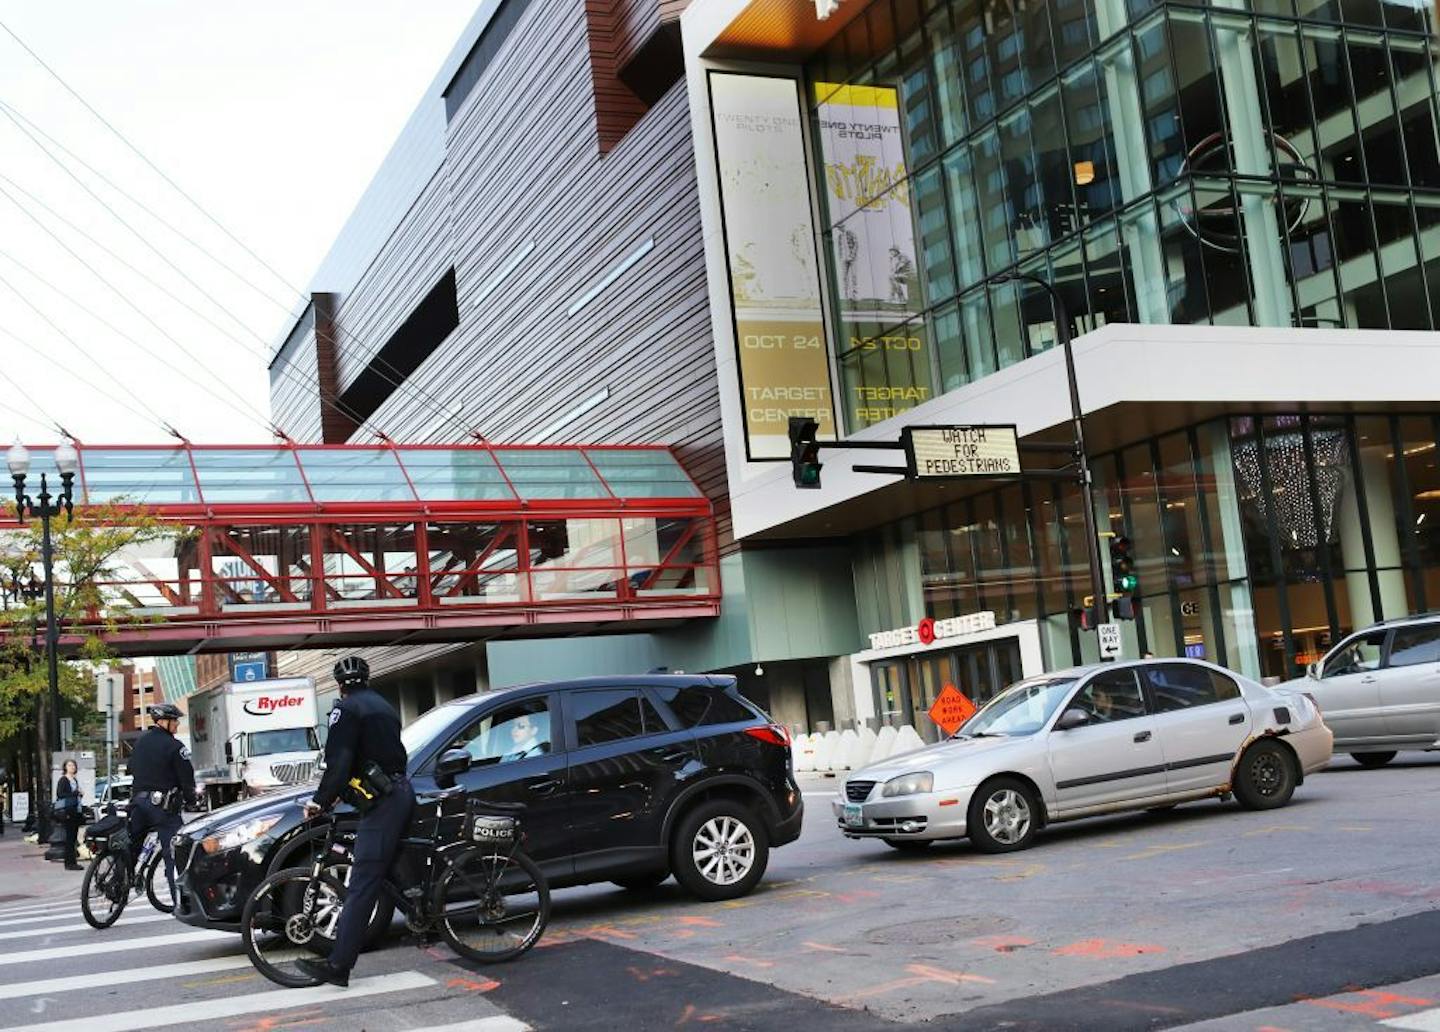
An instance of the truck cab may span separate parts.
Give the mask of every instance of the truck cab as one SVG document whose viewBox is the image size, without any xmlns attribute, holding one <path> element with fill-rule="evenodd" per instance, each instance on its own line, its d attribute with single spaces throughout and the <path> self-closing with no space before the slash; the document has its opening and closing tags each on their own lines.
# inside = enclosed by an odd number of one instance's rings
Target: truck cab
<svg viewBox="0 0 1440 1032">
<path fill-rule="evenodd" d="M 226 744 L 226 761 L 235 766 L 243 788 L 241 794 L 246 797 L 258 795 L 281 787 L 307 782 L 318 767 L 320 748 L 315 727 L 293 727 L 269 729 L 237 733 Z"/>
</svg>

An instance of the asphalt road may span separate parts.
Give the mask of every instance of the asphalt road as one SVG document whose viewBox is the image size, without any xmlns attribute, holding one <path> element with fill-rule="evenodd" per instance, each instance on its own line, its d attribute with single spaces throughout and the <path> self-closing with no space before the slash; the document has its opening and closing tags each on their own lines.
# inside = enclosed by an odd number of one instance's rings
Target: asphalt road
<svg viewBox="0 0 1440 1032">
<path fill-rule="evenodd" d="M 695 904 L 671 882 L 644 894 L 600 886 L 561 891 L 543 946 L 510 966 L 468 967 L 441 945 L 426 947 L 397 933 L 385 950 L 363 956 L 350 989 L 278 990 L 250 970 L 235 936 L 195 931 L 138 906 L 108 932 L 91 931 L 79 915 L 74 878 L 7 844 L 0 849 L 0 1028 L 101 1030 L 200 1025 L 223 1029 L 446 1029 L 500 1032 L 522 1029 L 817 1029 L 1185 1029 L 1312 1031 L 1391 1027 L 1440 1030 L 1440 878 L 1433 873 L 1440 850 L 1440 757 L 1418 756 L 1369 772 L 1343 758 L 1301 787 L 1289 809 L 1256 815 L 1214 801 L 1164 814 L 1101 818 L 1051 829 L 1026 853 L 987 858 L 958 843 L 911 856 L 839 836 L 826 803 L 838 782 L 808 779 L 806 829 L 800 841 L 774 853 L 761 893 L 727 904 Z"/>
</svg>

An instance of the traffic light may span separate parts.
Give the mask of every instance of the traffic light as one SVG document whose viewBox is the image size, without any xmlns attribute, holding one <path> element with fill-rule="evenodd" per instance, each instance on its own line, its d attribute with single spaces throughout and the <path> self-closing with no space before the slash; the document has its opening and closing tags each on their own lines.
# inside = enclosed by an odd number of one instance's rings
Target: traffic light
<svg viewBox="0 0 1440 1032">
<path fill-rule="evenodd" d="M 1111 569 L 1113 589 L 1117 596 L 1114 608 L 1117 619 L 1133 619 L 1136 602 L 1135 597 L 1139 588 L 1138 576 L 1135 571 L 1132 541 L 1122 533 L 1112 538 L 1110 544 Z"/>
<path fill-rule="evenodd" d="M 1106 618 L 1100 608 L 1095 605 L 1093 596 L 1086 596 L 1084 606 L 1070 610 L 1070 614 L 1073 624 L 1083 631 L 1094 631 Z"/>
<path fill-rule="evenodd" d="M 790 416 L 788 430 L 791 448 L 792 476 L 796 488 L 817 489 L 821 488 L 820 475 L 823 464 L 819 461 L 818 424 L 814 419 L 802 416 Z"/>
</svg>

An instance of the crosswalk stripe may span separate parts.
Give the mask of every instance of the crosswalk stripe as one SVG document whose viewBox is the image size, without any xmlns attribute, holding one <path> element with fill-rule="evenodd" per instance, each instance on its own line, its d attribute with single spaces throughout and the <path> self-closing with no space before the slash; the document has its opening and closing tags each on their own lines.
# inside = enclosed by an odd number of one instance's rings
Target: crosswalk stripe
<svg viewBox="0 0 1440 1032">
<path fill-rule="evenodd" d="M 83 921 L 71 924 L 11 931 L 0 931 L 0 941 L 84 931 L 95 931 L 90 925 Z M 118 927 L 158 921 L 175 920 L 171 915 L 160 913 L 142 913 L 132 916 L 122 916 L 113 927 Z"/>
<path fill-rule="evenodd" d="M 1392 1028 L 1406 1030 L 1410 1032 L 1440 1032 L 1440 1008 L 1437 1008 L 1383 1021 L 1379 1023 Z"/>
<path fill-rule="evenodd" d="M 41 903 L 37 903 L 8 910 L 0 911 L 0 918 L 20 916 L 29 916 L 59 910 L 72 905 L 78 898 L 78 892 Z"/>
<path fill-rule="evenodd" d="M 531 1032 L 531 1026 L 507 1015 L 497 1015 L 489 1017 L 470 1020 L 458 1023 L 439 1026 L 431 1026 L 406 1030 L 406 1032 Z"/>
<path fill-rule="evenodd" d="M 27 916 L 11 918 L 0 918 L 0 927 L 7 927 L 25 924 L 32 924 L 47 921 L 52 921 L 73 912 L 78 908 L 78 904 L 72 900 L 63 907 L 57 908 L 52 912 L 42 913 Z"/>
<path fill-rule="evenodd" d="M 15 953 L 0 953 L 0 966 L 4 966 L 59 959 L 126 951 L 137 948 L 147 949 L 162 946 L 220 940 L 236 941 L 235 933 L 205 930 L 195 930 L 186 932 L 91 942 L 76 942 L 61 946 L 29 950 Z"/>
<path fill-rule="evenodd" d="M 263 991 L 230 998 L 197 1001 L 183 1004 L 13 1027 L 7 1032 L 130 1032 L 134 1030 L 183 1024 L 190 1025 L 259 1012 L 276 1012 L 310 1004 L 335 1002 L 435 985 L 435 980 L 415 971 L 359 979 L 346 988 L 327 985 L 312 988 Z"/>
<path fill-rule="evenodd" d="M 251 966 L 249 959 L 244 953 L 234 956 L 214 959 L 92 973 L 84 975 L 38 980 L 0 985 L 0 1000 L 20 998 L 28 996 L 86 990 L 163 978 L 167 979 L 207 974 Z"/>
</svg>

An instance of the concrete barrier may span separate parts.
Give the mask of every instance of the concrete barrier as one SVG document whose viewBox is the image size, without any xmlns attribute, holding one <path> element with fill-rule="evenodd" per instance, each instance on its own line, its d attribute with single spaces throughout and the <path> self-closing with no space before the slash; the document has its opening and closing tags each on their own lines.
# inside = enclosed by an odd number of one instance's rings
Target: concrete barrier
<svg viewBox="0 0 1440 1032">
<path fill-rule="evenodd" d="M 886 725 L 881 728 L 876 735 L 876 741 L 871 755 L 870 762 L 875 763 L 883 760 L 893 753 L 897 735 L 896 728 Z"/>
<path fill-rule="evenodd" d="M 877 738 L 876 733 L 867 727 L 863 727 L 859 730 L 857 738 L 850 757 L 852 770 L 862 768 L 872 762 L 872 758 Z"/>
<path fill-rule="evenodd" d="M 925 744 L 912 725 L 903 725 L 897 732 L 896 744 L 891 756 L 898 755 L 925 748 Z"/>
<path fill-rule="evenodd" d="M 831 758 L 831 770 L 836 772 L 854 769 L 853 755 L 858 741 L 858 736 L 854 730 L 847 728 L 841 732 L 835 750 Z"/>
<path fill-rule="evenodd" d="M 814 756 L 814 736 L 807 734 L 801 734 L 795 736 L 792 742 L 792 753 L 795 772 L 811 772 L 815 771 Z"/>
<path fill-rule="evenodd" d="M 832 760 L 840 737 L 839 732 L 834 730 L 824 733 L 816 744 L 814 753 L 815 771 L 823 773 L 830 772 Z"/>
</svg>

